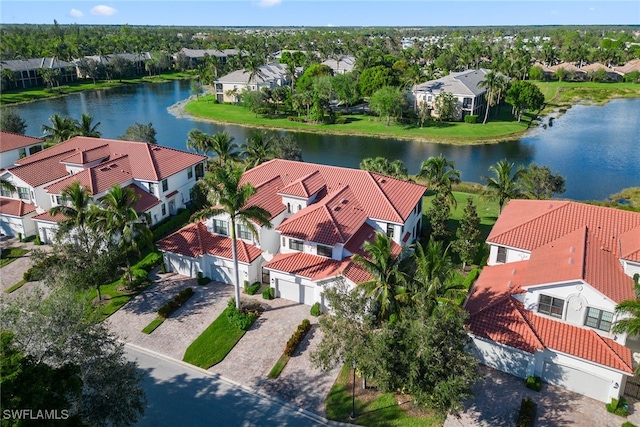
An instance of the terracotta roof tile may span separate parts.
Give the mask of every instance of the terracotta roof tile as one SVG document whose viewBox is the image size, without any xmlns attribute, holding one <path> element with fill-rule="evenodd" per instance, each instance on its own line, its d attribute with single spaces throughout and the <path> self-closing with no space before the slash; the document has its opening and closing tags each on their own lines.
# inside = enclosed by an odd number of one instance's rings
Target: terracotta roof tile
<svg viewBox="0 0 640 427">
<path fill-rule="evenodd" d="M 47 158 L 41 158 L 12 168 L 8 172 L 14 175 L 31 186 L 36 187 L 59 179 L 69 175 L 64 165 L 59 161 L 64 157 L 68 156 L 68 152 L 62 152 Z M 37 155 L 43 152 L 42 151 L 31 156 L 18 160 L 16 164 L 26 159 Z"/>
<path fill-rule="evenodd" d="M 17 199 L 4 198 L 0 198 L 0 213 L 4 215 L 12 216 L 17 217 L 22 217 L 36 211 L 36 206 Z"/>
<path fill-rule="evenodd" d="M 340 274 L 344 266 L 343 262 L 302 252 L 294 252 L 296 253 L 278 254 L 269 262 L 264 267 L 264 268 L 296 275 L 315 281 L 337 276 Z"/>
<path fill-rule="evenodd" d="M 135 211 L 139 213 L 143 213 L 162 202 L 159 199 L 145 190 L 141 188 L 135 184 L 131 184 L 124 188 L 131 188 L 138 197 L 137 201 L 135 202 L 134 207 Z"/>
<path fill-rule="evenodd" d="M 640 225 L 620 235 L 620 254 L 621 258 L 632 261 L 640 262 Z"/>
<path fill-rule="evenodd" d="M 16 149 L 33 145 L 45 142 L 43 139 L 18 134 L 4 131 L 0 131 L 0 152 L 5 152 Z"/>
<path fill-rule="evenodd" d="M 374 238 L 376 231 L 373 227 L 366 223 L 364 223 L 351 237 L 345 246 L 345 249 L 352 254 L 358 254 L 364 257 L 368 257 L 367 252 L 363 250 L 363 245 L 365 241 L 370 241 Z M 401 246 L 394 242 L 392 242 L 392 254 L 399 255 L 402 250 Z"/>
<path fill-rule="evenodd" d="M 87 187 L 91 195 L 96 195 L 104 192 L 114 185 L 120 185 L 132 180 L 133 176 L 129 156 L 122 156 L 100 164 L 77 173 L 46 187 L 45 190 L 51 194 L 61 194 L 63 190 L 75 181 L 79 181 L 81 185 Z"/>
<path fill-rule="evenodd" d="M 284 185 L 281 178 L 278 176 L 274 176 L 269 180 L 253 185 L 256 189 L 256 193 L 247 200 L 247 205 L 260 207 L 266 210 L 271 214 L 271 218 L 273 218 L 285 210 L 285 206 L 282 202 L 282 198 L 277 193 Z"/>
<path fill-rule="evenodd" d="M 227 237 L 211 234 L 202 222 L 190 224 L 178 231 L 157 242 L 157 246 L 159 250 L 175 253 L 195 258 L 207 254 L 227 259 L 232 260 L 232 240 Z M 240 239 L 237 240 L 238 254 L 238 261 L 244 263 L 250 263 L 262 255 L 261 250 L 255 246 L 246 243 Z"/>
<path fill-rule="evenodd" d="M 315 169 L 315 171 L 290 183 L 290 184 L 280 190 L 279 194 L 284 194 L 297 197 L 308 198 L 319 191 L 326 186 L 323 178 L 319 171 Z"/>
<path fill-rule="evenodd" d="M 59 213 L 54 216 L 52 216 L 48 211 L 45 212 L 37 215 L 33 217 L 33 220 L 38 221 L 48 222 L 52 223 L 56 223 L 64 220 L 68 218 L 63 215 L 64 214 Z"/>
<path fill-rule="evenodd" d="M 109 157 L 110 153 L 109 145 L 105 144 L 100 146 L 99 146 L 85 150 L 78 148 L 71 154 L 67 157 L 62 159 L 61 162 L 68 164 L 77 165 L 83 165 L 91 163 L 100 160 L 105 159 Z"/>
<path fill-rule="evenodd" d="M 511 263 L 484 267 L 480 275 L 474 284 L 467 301 L 465 305 L 465 309 L 472 314 L 482 310 L 499 300 L 507 296 L 523 292 L 521 286 L 524 281 L 528 271 L 528 261 L 520 261 Z"/>
</svg>

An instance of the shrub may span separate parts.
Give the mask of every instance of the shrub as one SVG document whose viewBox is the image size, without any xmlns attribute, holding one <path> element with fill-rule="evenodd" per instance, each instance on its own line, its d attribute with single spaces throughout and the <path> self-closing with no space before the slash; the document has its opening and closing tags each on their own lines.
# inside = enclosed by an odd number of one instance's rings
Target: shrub
<svg viewBox="0 0 640 427">
<path fill-rule="evenodd" d="M 274 299 L 275 293 L 275 292 L 274 288 L 268 287 L 262 291 L 262 295 L 263 299 L 269 300 Z"/>
<path fill-rule="evenodd" d="M 202 272 L 198 272 L 197 275 L 197 283 L 198 285 L 203 286 L 207 284 L 212 280 L 206 276 L 205 275 L 204 277 Z"/>
<path fill-rule="evenodd" d="M 463 282 L 463 284 L 465 287 L 465 289 L 470 289 L 472 285 L 478 277 L 482 269 L 478 268 L 474 268 L 476 269 L 471 270 L 466 277 Z"/>
<path fill-rule="evenodd" d="M 303 319 L 303 320 L 286 344 L 284 354 L 290 357 L 292 357 L 295 351 L 304 338 L 311 327 L 310 321 L 307 319 Z"/>
<path fill-rule="evenodd" d="M 466 115 L 464 118 L 465 123 L 473 124 L 477 123 L 478 119 L 478 115 Z"/>
<path fill-rule="evenodd" d="M 163 262 L 160 266 L 160 270 L 162 274 L 167 273 L 167 268 L 165 263 Z"/>
<path fill-rule="evenodd" d="M 347 118 L 345 117 L 337 117 L 335 121 L 335 124 L 346 124 L 347 122 Z"/>
<path fill-rule="evenodd" d="M 190 210 L 183 210 L 176 215 L 160 222 L 151 227 L 154 242 L 178 230 L 187 224 L 188 224 L 191 214 Z"/>
<path fill-rule="evenodd" d="M 531 375 L 525 379 L 525 386 L 528 388 L 539 392 L 541 389 L 542 382 L 540 377 L 539 377 Z"/>
<path fill-rule="evenodd" d="M 131 283 L 128 283 L 129 279 L 129 275 L 127 274 L 123 277 L 121 283 L 124 282 L 129 289 L 135 289 L 139 287 L 143 284 L 148 281 L 148 273 L 146 270 L 137 268 L 132 266 L 131 273 L 131 279 L 132 279 Z"/>
<path fill-rule="evenodd" d="M 256 282 L 250 286 L 247 287 L 246 292 L 248 295 L 252 295 L 256 294 L 259 289 L 261 285 L 261 283 L 260 282 Z"/>
<path fill-rule="evenodd" d="M 38 235 L 37 233 L 34 241 L 34 245 L 42 245 L 42 244 L 39 234 Z"/>
<path fill-rule="evenodd" d="M 627 421 L 623 423 L 622 423 L 621 427 L 636 427 L 636 425 L 628 421 Z"/>
<path fill-rule="evenodd" d="M 288 120 L 291 121 L 295 122 L 299 122 L 303 123 L 306 122 L 306 118 L 302 117 L 292 116 L 288 116 Z"/>
<path fill-rule="evenodd" d="M 244 280 L 243 285 L 244 292 L 246 293 L 249 287 L 249 282 L 246 280 Z"/>
<path fill-rule="evenodd" d="M 167 318 L 179 308 L 186 303 L 187 300 L 192 297 L 195 293 L 191 287 L 188 287 L 178 293 L 174 298 L 163 305 L 158 311 L 158 315 L 162 318 Z"/>
<path fill-rule="evenodd" d="M 159 265 L 163 262 L 163 256 L 161 252 L 151 252 L 133 266 L 133 268 L 143 270 L 150 272 L 154 268 Z"/>
<path fill-rule="evenodd" d="M 320 308 L 320 304 L 321 303 L 317 302 L 313 304 L 310 310 L 310 314 L 315 317 L 319 316 L 321 312 Z"/>
<path fill-rule="evenodd" d="M 519 415 L 518 422 L 518 427 L 532 427 L 534 423 L 537 404 L 530 398 L 522 399 Z"/>
<path fill-rule="evenodd" d="M 242 308 L 239 311 L 235 306 L 235 298 L 231 297 L 228 302 L 228 306 L 226 310 L 229 321 L 234 325 L 241 330 L 247 331 L 251 326 L 257 318 L 259 314 L 258 310 L 249 311 L 249 310 Z"/>
<path fill-rule="evenodd" d="M 623 396 L 618 400 L 612 397 L 611 403 L 606 404 L 606 408 L 608 412 L 624 417 L 627 417 L 629 413 L 628 405 L 626 400 Z"/>
<path fill-rule="evenodd" d="M 18 232 L 18 239 L 21 243 L 23 241 L 22 234 L 21 232 Z"/>
</svg>

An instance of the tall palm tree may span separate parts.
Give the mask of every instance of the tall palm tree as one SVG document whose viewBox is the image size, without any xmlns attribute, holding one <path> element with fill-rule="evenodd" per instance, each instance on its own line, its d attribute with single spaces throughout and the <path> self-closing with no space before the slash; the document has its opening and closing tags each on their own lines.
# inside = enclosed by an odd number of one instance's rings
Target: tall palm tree
<svg viewBox="0 0 640 427">
<path fill-rule="evenodd" d="M 385 320 L 397 311 L 397 303 L 405 293 L 405 286 L 407 279 L 401 268 L 401 255 L 393 254 L 392 247 L 393 242 L 391 238 L 377 231 L 374 239 L 363 244 L 363 250 L 367 253 L 367 257 L 357 254 L 353 255 L 353 261 L 359 265 L 372 276 L 371 280 L 362 282 L 357 286 L 365 290 L 367 296 L 372 297 L 379 309 L 378 320 Z"/>
<path fill-rule="evenodd" d="M 240 153 L 238 144 L 233 142 L 235 138 L 230 136 L 225 132 L 220 132 L 207 139 L 208 146 L 209 150 L 216 154 L 216 161 L 220 166 L 229 162 L 234 162 L 238 160 Z"/>
<path fill-rule="evenodd" d="M 15 192 L 16 191 L 16 187 L 13 184 L 13 183 L 3 178 L 0 178 L 0 189 L 7 191 L 11 193 Z"/>
<path fill-rule="evenodd" d="M 274 138 L 265 132 L 255 132 L 247 138 L 246 144 L 244 147 L 243 157 L 248 169 L 255 167 L 262 163 L 271 159 L 275 158 L 277 154 L 274 143 Z"/>
<path fill-rule="evenodd" d="M 272 228 L 270 220 L 271 214 L 263 208 L 255 205 L 247 205 L 248 200 L 257 190 L 249 183 L 241 184 L 243 170 L 234 164 L 228 163 L 214 169 L 212 174 L 208 174 L 204 181 L 208 192 L 208 201 L 210 206 L 197 213 L 198 218 L 210 217 L 222 214 L 228 215 L 231 221 L 230 234 L 232 245 L 232 253 L 234 268 L 234 280 L 236 308 L 240 309 L 240 292 L 236 232 L 236 225 L 240 224 L 250 231 L 254 237 L 258 238 L 258 230 L 254 223 L 258 223 L 267 228 Z"/>
<path fill-rule="evenodd" d="M 460 171 L 456 169 L 454 162 L 446 159 L 441 153 L 438 157 L 430 157 L 421 163 L 421 168 L 417 176 L 421 178 L 425 178 L 433 191 L 443 194 L 452 206 L 458 206 L 452 191 L 452 184 L 460 182 Z"/>
<path fill-rule="evenodd" d="M 490 107 L 496 105 L 496 98 L 498 86 L 499 75 L 492 71 L 487 74 L 483 80 L 478 83 L 478 87 L 486 89 L 485 94 L 486 105 L 485 109 L 485 113 L 483 121 L 483 124 L 486 124 L 488 118 Z"/>
<path fill-rule="evenodd" d="M 98 138 L 101 137 L 101 132 L 97 130 L 101 123 L 100 121 L 93 125 L 93 116 L 83 113 L 80 120 L 76 126 L 75 135 Z"/>
<path fill-rule="evenodd" d="M 76 130 L 76 121 L 69 117 L 62 117 L 57 114 L 55 114 L 49 118 L 50 125 L 43 125 L 42 128 L 45 138 L 54 143 L 59 143 L 71 138 Z"/>
<path fill-rule="evenodd" d="M 495 165 L 490 166 L 489 169 L 494 175 L 493 177 L 483 177 L 486 181 L 486 187 L 487 191 L 497 197 L 499 202 L 499 213 L 508 199 L 521 197 L 522 193 L 519 187 L 518 181 L 525 171 L 521 165 L 514 170 L 514 163 L 510 163 L 505 159 L 498 161 Z"/>
<path fill-rule="evenodd" d="M 76 236 L 81 244 L 88 245 L 88 233 L 90 212 L 90 208 L 92 201 L 92 197 L 87 187 L 81 185 L 79 181 L 75 181 L 61 191 L 62 204 L 50 208 L 50 214 L 54 216 L 58 214 L 62 214 L 66 218 L 58 223 L 58 236 L 62 236 L 72 231 L 76 233 Z"/>
<path fill-rule="evenodd" d="M 207 139 L 209 135 L 197 129 L 193 129 L 188 133 L 188 137 L 186 143 L 187 148 L 195 151 L 196 153 L 206 155 L 210 147 L 209 147 Z"/>
</svg>

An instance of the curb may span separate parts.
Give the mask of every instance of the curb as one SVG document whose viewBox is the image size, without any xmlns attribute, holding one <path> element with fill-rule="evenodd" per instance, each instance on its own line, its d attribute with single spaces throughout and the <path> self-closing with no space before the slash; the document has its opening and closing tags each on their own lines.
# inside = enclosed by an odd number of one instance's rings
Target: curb
<svg viewBox="0 0 640 427">
<path fill-rule="evenodd" d="M 188 363 L 162 354 L 152 350 L 147 349 L 138 345 L 124 342 L 124 346 L 160 359 L 182 366 L 187 369 L 221 381 L 227 384 L 241 389 L 246 392 L 267 400 L 284 407 L 292 411 L 300 414 L 311 420 L 323 425 L 332 426 L 349 426 L 350 424 L 341 423 L 337 421 L 329 420 L 319 415 L 276 397 L 271 396 L 261 391 L 226 378 L 218 374 L 214 374 L 202 368 Z"/>
</svg>

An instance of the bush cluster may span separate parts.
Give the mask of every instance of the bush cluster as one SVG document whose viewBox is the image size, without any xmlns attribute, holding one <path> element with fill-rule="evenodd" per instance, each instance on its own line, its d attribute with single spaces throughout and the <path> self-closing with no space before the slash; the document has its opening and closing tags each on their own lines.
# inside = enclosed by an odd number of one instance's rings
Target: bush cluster
<svg viewBox="0 0 640 427">
<path fill-rule="evenodd" d="M 292 357 L 295 351 L 304 338 L 307 333 L 311 327 L 310 321 L 307 319 L 303 319 L 303 320 L 286 344 L 284 354 L 290 357 Z"/>
<path fill-rule="evenodd" d="M 246 292 L 248 295 L 252 295 L 256 294 L 259 289 L 261 285 L 261 283 L 260 282 L 256 282 L 246 288 Z"/>
<path fill-rule="evenodd" d="M 347 122 L 347 118 L 345 117 L 337 117 L 335 121 L 335 124 L 346 124 Z"/>
<path fill-rule="evenodd" d="M 156 241 L 178 230 L 188 223 L 191 215 L 191 212 L 188 210 L 182 210 L 178 214 L 163 221 L 151 227 L 153 236 L 153 241 Z"/>
<path fill-rule="evenodd" d="M 163 305 L 157 312 L 160 317 L 166 319 L 186 302 L 195 293 L 191 287 L 188 287 L 177 294 L 174 298 Z"/>
<path fill-rule="evenodd" d="M 525 386 L 528 388 L 539 392 L 541 389 L 542 382 L 541 378 L 536 376 L 531 375 L 526 378 L 525 382 Z"/>
<path fill-rule="evenodd" d="M 197 275 L 197 284 L 201 286 L 208 284 L 211 280 L 209 277 L 203 276 L 203 274 L 202 272 L 198 272 Z"/>
<path fill-rule="evenodd" d="M 466 115 L 464 118 L 465 123 L 469 123 L 472 124 L 477 123 L 478 119 L 478 115 Z"/>
<path fill-rule="evenodd" d="M 132 267 L 131 272 L 131 278 L 133 280 L 129 284 L 129 273 L 125 274 L 121 279 L 121 283 L 125 285 L 130 289 L 136 289 L 140 287 L 147 282 L 148 278 L 148 273 L 146 270 L 135 267 Z"/>
<path fill-rule="evenodd" d="M 528 397 L 522 400 L 518 420 L 518 427 L 532 427 L 534 424 L 536 410 L 537 404 L 530 398 Z"/>
<path fill-rule="evenodd" d="M 288 120 L 290 121 L 304 123 L 306 122 L 306 118 L 302 117 L 292 116 L 288 116 Z"/>
<path fill-rule="evenodd" d="M 275 298 L 275 289 L 271 287 L 267 287 L 262 291 L 262 295 L 263 299 L 270 300 Z"/>
<path fill-rule="evenodd" d="M 465 287 L 465 289 L 470 289 L 473 284 L 478 277 L 482 269 L 480 268 L 476 268 L 472 270 L 471 270 L 466 277 L 463 282 L 463 284 Z"/>
<path fill-rule="evenodd" d="M 163 256 L 161 252 L 152 252 L 146 256 L 132 267 L 136 269 L 144 270 L 147 272 L 149 272 L 154 268 L 159 265 L 163 262 Z"/>
<path fill-rule="evenodd" d="M 310 314 L 313 316 L 318 317 L 320 314 L 321 313 L 320 304 L 321 303 L 317 302 L 313 304 L 310 310 Z"/>
<path fill-rule="evenodd" d="M 620 397 L 619 399 L 612 398 L 611 403 L 606 404 L 606 408 L 608 412 L 624 417 L 627 417 L 629 413 L 628 403 L 624 397 Z"/>
<path fill-rule="evenodd" d="M 59 263 L 59 258 L 54 255 L 45 258 L 39 263 L 34 265 L 27 270 L 23 274 L 23 279 L 27 282 L 44 280 L 47 274 L 49 274 L 54 267 Z"/>
<path fill-rule="evenodd" d="M 259 311 L 255 310 L 251 311 L 244 308 L 241 308 L 239 311 L 235 306 L 235 298 L 230 298 L 226 312 L 227 312 L 227 316 L 230 322 L 238 328 L 242 330 L 247 331 L 255 321 L 259 315 Z"/>
</svg>

